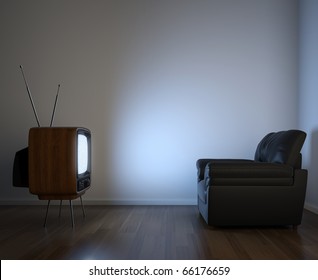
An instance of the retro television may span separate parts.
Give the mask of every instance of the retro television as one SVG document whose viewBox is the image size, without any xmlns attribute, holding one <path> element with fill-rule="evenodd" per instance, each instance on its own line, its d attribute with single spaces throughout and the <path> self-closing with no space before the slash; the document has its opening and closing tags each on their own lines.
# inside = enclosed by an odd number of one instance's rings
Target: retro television
<svg viewBox="0 0 318 280">
<path fill-rule="evenodd" d="M 28 85 L 21 64 L 20 67 L 38 126 L 34 127 L 29 130 L 28 147 L 16 152 L 13 167 L 13 186 L 18 187 L 27 187 L 32 194 L 38 195 L 39 199 L 52 200 L 71 200 L 82 196 L 90 186 L 91 180 L 91 133 L 89 129 L 81 127 L 52 127 L 59 94 L 60 84 L 58 88 L 52 114 L 50 127 L 41 127 L 40 123 Z"/>
<path fill-rule="evenodd" d="M 88 129 L 80 127 L 35 127 L 30 129 L 29 133 L 28 148 L 28 166 L 29 188 L 30 193 L 38 195 L 39 199 L 51 200 L 54 199 L 74 199 L 80 196 L 90 187 L 91 177 L 91 133 Z"/>
</svg>

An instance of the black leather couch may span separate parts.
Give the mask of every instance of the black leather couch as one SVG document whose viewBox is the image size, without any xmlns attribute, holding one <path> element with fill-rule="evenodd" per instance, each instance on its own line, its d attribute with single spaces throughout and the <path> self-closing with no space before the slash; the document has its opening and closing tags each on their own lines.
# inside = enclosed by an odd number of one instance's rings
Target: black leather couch
<svg viewBox="0 0 318 280">
<path fill-rule="evenodd" d="M 301 150 L 307 134 L 299 130 L 289 130 L 270 133 L 263 138 L 257 147 L 254 160 L 244 159 L 199 159 L 196 163 L 198 174 L 198 209 L 207 224 L 217 226 L 259 226 L 289 225 L 296 226 L 301 223 L 307 184 L 307 170 L 301 168 L 302 161 Z"/>
</svg>

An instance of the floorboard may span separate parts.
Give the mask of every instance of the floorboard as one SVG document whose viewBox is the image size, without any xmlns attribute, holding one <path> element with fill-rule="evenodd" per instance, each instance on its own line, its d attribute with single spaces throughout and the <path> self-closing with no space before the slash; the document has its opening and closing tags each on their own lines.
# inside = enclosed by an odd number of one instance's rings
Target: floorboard
<svg viewBox="0 0 318 280">
<path fill-rule="evenodd" d="M 296 229 L 289 227 L 241 227 L 223 228 L 207 226 L 198 211 L 196 206 L 86 206 L 86 218 L 83 218 L 80 206 L 74 206 L 75 227 L 73 229 L 68 206 L 63 206 L 61 218 L 58 217 L 58 206 L 52 205 L 50 210 L 46 228 L 43 227 L 45 211 L 45 206 L 0 206 L 0 259 L 73 259 L 77 260 L 88 259 L 183 259 L 208 259 L 247 260 L 251 259 L 262 260 L 294 260 L 318 259 L 318 216 L 308 211 L 304 211 L 302 224 Z"/>
</svg>

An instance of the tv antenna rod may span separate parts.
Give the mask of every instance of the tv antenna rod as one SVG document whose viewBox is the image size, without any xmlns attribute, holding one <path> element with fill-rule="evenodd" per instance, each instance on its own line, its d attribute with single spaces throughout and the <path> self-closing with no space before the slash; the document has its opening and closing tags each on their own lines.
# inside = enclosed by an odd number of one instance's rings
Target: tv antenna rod
<svg viewBox="0 0 318 280">
<path fill-rule="evenodd" d="M 60 85 L 59 83 L 56 96 L 54 105 L 53 110 L 52 116 L 51 119 L 50 127 L 52 127 L 55 115 L 56 107 L 59 95 Z"/>
<path fill-rule="evenodd" d="M 41 126 L 39 120 L 35 107 L 32 97 L 31 93 L 29 89 L 27 81 L 25 77 L 22 65 L 20 65 L 20 67 L 22 74 L 25 84 L 28 94 L 35 116 L 38 126 L 39 127 Z"/>
</svg>

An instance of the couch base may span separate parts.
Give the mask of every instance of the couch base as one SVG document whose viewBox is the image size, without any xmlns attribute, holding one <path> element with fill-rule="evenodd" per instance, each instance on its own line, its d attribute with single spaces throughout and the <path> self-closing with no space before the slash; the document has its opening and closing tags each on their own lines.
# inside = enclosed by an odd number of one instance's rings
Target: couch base
<svg viewBox="0 0 318 280">
<path fill-rule="evenodd" d="M 289 225 L 296 226 L 301 224 L 303 210 L 307 183 L 307 170 L 295 170 L 294 183 L 292 186 L 209 186 L 206 191 L 206 203 L 198 195 L 198 205 L 199 211 L 207 224 L 215 226 L 272 226 Z M 202 189 L 202 185 L 197 187 Z"/>
</svg>

